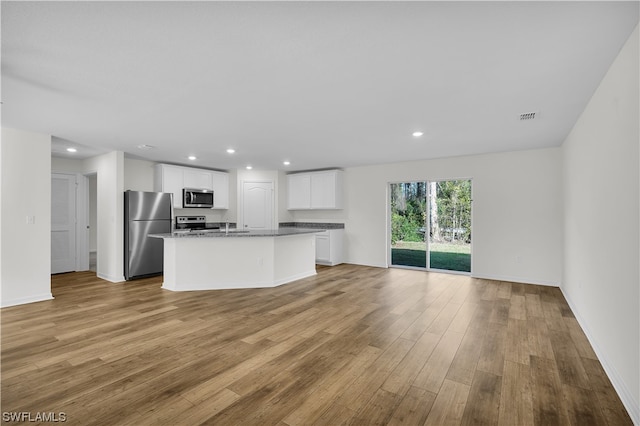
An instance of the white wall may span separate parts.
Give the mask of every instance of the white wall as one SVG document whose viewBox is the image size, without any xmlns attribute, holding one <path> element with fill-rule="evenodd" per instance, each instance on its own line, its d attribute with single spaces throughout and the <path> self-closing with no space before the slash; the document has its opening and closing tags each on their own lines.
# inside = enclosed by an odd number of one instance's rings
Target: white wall
<svg viewBox="0 0 640 426">
<path fill-rule="evenodd" d="M 89 224 L 90 228 L 89 237 L 89 249 L 92 253 L 97 251 L 97 175 L 91 175 L 88 177 L 89 185 Z"/>
<path fill-rule="evenodd" d="M 562 213 L 561 150 L 547 149 L 421 161 L 352 168 L 345 169 L 345 211 L 294 213 L 295 219 L 301 221 L 325 219 L 329 221 L 345 221 L 347 262 L 352 263 L 386 267 L 388 259 L 388 182 L 472 178 L 473 216 L 472 243 L 472 276 L 549 285 L 559 285 L 562 273 Z"/>
<path fill-rule="evenodd" d="M 565 249 L 565 264 L 562 290 L 578 320 L 589 338 L 599 358 L 636 424 L 640 424 L 640 316 L 639 312 L 640 284 L 640 238 L 639 107 L 639 36 L 637 27 L 603 80 L 563 145 Z"/>
<path fill-rule="evenodd" d="M 123 266 L 123 248 L 124 240 L 123 236 L 124 182 L 124 153 L 117 151 L 82 160 L 78 160 L 54 157 L 50 157 L 50 163 L 53 171 L 70 173 L 93 174 L 97 175 L 96 208 L 97 214 L 96 239 L 97 261 L 97 276 L 108 281 L 117 282 L 124 281 Z"/>
<path fill-rule="evenodd" d="M 0 307 L 52 299 L 50 279 L 51 269 L 51 161 L 51 136 L 47 135 L 3 128 L 0 146 L 0 219 Z M 26 216 L 35 217 L 35 223 L 27 225 Z M 24 196 L 25 187 L 29 190 L 29 197 Z"/>
<path fill-rule="evenodd" d="M 125 158 L 124 161 L 124 190 L 141 191 L 146 191 L 151 192 L 155 191 L 154 186 L 154 167 L 156 163 L 150 161 Z"/>
<path fill-rule="evenodd" d="M 123 235 L 124 213 L 124 156 L 123 152 L 115 151 L 84 160 L 84 173 L 97 173 L 97 276 L 108 281 L 117 282 L 124 281 L 123 261 L 124 255 L 124 240 Z"/>
</svg>

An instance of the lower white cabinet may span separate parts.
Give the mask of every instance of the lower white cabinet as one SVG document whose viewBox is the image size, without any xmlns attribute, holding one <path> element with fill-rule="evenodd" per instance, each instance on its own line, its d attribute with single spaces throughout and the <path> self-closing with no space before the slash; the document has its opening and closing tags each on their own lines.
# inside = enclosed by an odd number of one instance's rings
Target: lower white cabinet
<svg viewBox="0 0 640 426">
<path fill-rule="evenodd" d="M 343 241 L 344 229 L 330 229 L 325 231 L 316 233 L 316 263 L 331 266 L 343 263 Z"/>
</svg>

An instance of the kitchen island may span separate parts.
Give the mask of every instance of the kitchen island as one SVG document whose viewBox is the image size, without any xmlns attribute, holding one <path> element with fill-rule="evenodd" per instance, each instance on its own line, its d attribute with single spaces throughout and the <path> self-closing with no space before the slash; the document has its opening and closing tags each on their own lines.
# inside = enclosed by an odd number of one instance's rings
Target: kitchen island
<svg viewBox="0 0 640 426">
<path fill-rule="evenodd" d="M 210 230 L 148 235 L 151 237 L 164 239 L 164 280 L 162 288 L 177 291 L 274 287 L 289 282 L 315 275 L 315 233 L 323 230 L 302 228 L 281 228 L 267 231 Z"/>
</svg>

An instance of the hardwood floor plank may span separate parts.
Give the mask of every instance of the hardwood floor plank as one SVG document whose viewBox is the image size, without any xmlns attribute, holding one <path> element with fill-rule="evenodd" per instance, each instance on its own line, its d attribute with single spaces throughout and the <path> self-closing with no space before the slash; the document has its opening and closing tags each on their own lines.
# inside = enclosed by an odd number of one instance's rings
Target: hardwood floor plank
<svg viewBox="0 0 640 426">
<path fill-rule="evenodd" d="M 515 319 L 509 319 L 507 327 L 507 331 L 505 353 L 505 360 L 528 365 L 531 352 L 529 345 L 529 337 L 527 333 L 527 325 L 528 321 L 524 321 Z"/>
<path fill-rule="evenodd" d="M 609 425 L 617 425 L 624 426 L 633 424 L 621 401 L 598 360 L 584 359 L 583 362 L 595 395 L 601 408 L 601 411 Z"/>
<path fill-rule="evenodd" d="M 534 424 L 532 395 L 531 386 L 531 374 L 529 366 L 521 363 L 506 360 L 502 381 L 500 400 L 498 426 L 529 425 Z"/>
<path fill-rule="evenodd" d="M 52 276 L 53 300 L 1 309 L 0 338 L 0 401 L 4 412 L 66 412 L 68 425 L 239 424 L 243 425 L 434 424 L 562 424 L 597 422 L 610 425 L 631 425 L 631 421 L 559 289 L 422 271 L 344 265 L 318 268 L 318 275 L 273 288 L 180 292 L 162 290 L 162 276 L 121 283 L 105 282 L 89 271 Z"/>
<path fill-rule="evenodd" d="M 511 303 L 510 300 L 498 298 L 494 302 L 489 321 L 495 323 L 502 325 L 507 325 L 509 318 L 509 312 Z"/>
<path fill-rule="evenodd" d="M 442 385 L 463 337 L 461 333 L 447 331 L 442 337 L 426 363 L 414 380 L 413 385 L 431 392 L 437 393 Z"/>
<path fill-rule="evenodd" d="M 399 405 L 394 412 L 388 424 L 389 426 L 408 425 L 408 426 L 424 424 L 437 395 L 431 392 L 415 387 L 410 387 Z"/>
<path fill-rule="evenodd" d="M 498 287 L 496 295 L 497 298 L 502 299 L 510 299 L 511 297 L 512 290 L 512 286 L 510 282 L 506 282 L 502 281 L 498 283 Z"/>
<path fill-rule="evenodd" d="M 398 342 L 383 352 L 380 356 L 368 369 L 368 374 L 359 377 L 346 389 L 342 391 L 339 397 L 339 403 L 349 407 L 356 407 L 366 403 L 383 383 L 404 357 L 413 346 L 414 342 L 398 339 Z"/>
<path fill-rule="evenodd" d="M 435 319 L 427 329 L 426 331 L 433 334 L 437 334 L 442 335 L 448 328 L 461 306 L 460 304 L 449 302 L 443 308 Z"/>
<path fill-rule="evenodd" d="M 464 384 L 471 386 L 480 356 L 484 339 L 486 334 L 486 328 L 479 329 L 475 328 L 470 328 L 464 336 L 447 373 L 446 378 Z"/>
<path fill-rule="evenodd" d="M 556 362 L 562 383 L 586 389 L 591 389 L 590 382 L 583 365 L 582 361 L 568 332 L 554 331 L 550 331 L 550 338 L 555 357 Z"/>
<path fill-rule="evenodd" d="M 299 407 L 284 418 L 284 422 L 290 426 L 303 425 L 319 420 L 322 415 L 337 399 L 340 392 L 347 388 L 360 377 L 364 374 L 367 368 L 379 357 L 382 350 L 371 346 L 368 346 L 359 353 L 355 355 L 342 367 L 318 386 L 304 402 Z"/>
<path fill-rule="evenodd" d="M 538 294 L 526 293 L 525 296 L 525 305 L 527 314 L 527 318 L 543 318 L 544 314 L 542 308 L 540 297 Z"/>
<path fill-rule="evenodd" d="M 437 426 L 460 425 L 462 420 L 470 389 L 470 386 L 448 380 L 444 380 L 442 387 L 439 391 L 424 425 L 427 426 Z"/>
<path fill-rule="evenodd" d="M 541 358 L 554 359 L 553 351 L 549 335 L 549 331 L 545 321 L 532 320 L 534 321 L 527 321 L 527 337 L 530 354 Z"/>
<path fill-rule="evenodd" d="M 523 295 L 512 294 L 510 301 L 509 318 L 521 320 L 527 320 L 526 305 L 526 297 L 527 296 Z"/>
<path fill-rule="evenodd" d="M 483 341 L 477 366 L 477 369 L 486 372 L 501 376 L 504 368 L 504 359 L 506 350 L 507 336 L 507 326 L 502 325 L 495 323 L 489 323 L 486 334 Z"/>
<path fill-rule="evenodd" d="M 478 306 L 477 303 L 468 303 L 463 303 L 448 327 L 448 331 L 449 330 L 460 333 L 465 333 L 468 327 L 474 316 L 476 310 Z"/>
<path fill-rule="evenodd" d="M 555 361 L 553 360 L 531 356 L 530 366 L 531 370 L 534 423 L 536 426 L 557 425 L 569 425 L 570 423 L 564 400 L 562 385 Z"/>
<path fill-rule="evenodd" d="M 564 322 L 574 344 L 577 351 L 581 358 L 585 358 L 593 360 L 597 360 L 597 356 L 594 351 L 592 347 L 578 323 L 576 319 L 572 317 L 563 317 Z"/>
<path fill-rule="evenodd" d="M 496 375 L 477 370 L 474 377 L 467 399 L 463 416 L 461 421 L 461 425 L 492 425 L 497 424 L 498 420 L 501 392 L 502 377 Z"/>
<path fill-rule="evenodd" d="M 386 379 L 380 388 L 400 396 L 404 396 L 416 377 L 423 367 L 440 340 L 440 335 L 429 333 L 424 333 L 422 337 L 417 341 L 407 354 Z"/>
<path fill-rule="evenodd" d="M 563 387 L 563 394 L 571 424 L 580 425 L 602 425 L 606 424 L 601 412 L 599 403 L 593 391 L 564 384 Z"/>
<path fill-rule="evenodd" d="M 350 408 L 337 403 L 333 403 L 330 407 L 325 410 L 317 421 L 312 424 L 318 426 L 340 426 L 349 424 L 351 420 L 355 415 L 355 411 Z"/>
<path fill-rule="evenodd" d="M 386 391 L 382 389 L 378 389 L 371 399 L 364 406 L 350 421 L 350 425 L 384 425 L 388 424 L 392 416 L 402 399 L 402 397 L 394 393 Z"/>
</svg>

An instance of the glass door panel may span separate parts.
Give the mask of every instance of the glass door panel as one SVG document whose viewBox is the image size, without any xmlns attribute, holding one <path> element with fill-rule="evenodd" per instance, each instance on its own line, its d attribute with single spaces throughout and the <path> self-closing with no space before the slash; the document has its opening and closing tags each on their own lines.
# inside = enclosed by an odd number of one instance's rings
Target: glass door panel
<svg viewBox="0 0 640 426">
<path fill-rule="evenodd" d="M 471 180 L 452 180 L 447 181 L 429 182 L 429 242 L 428 246 L 429 256 L 429 269 L 446 270 L 462 272 L 471 272 Z"/>
<path fill-rule="evenodd" d="M 427 247 L 425 236 L 427 229 L 426 225 L 427 211 L 427 182 L 405 182 L 390 184 L 391 224 L 391 266 L 397 266 L 427 268 Z"/>
</svg>

